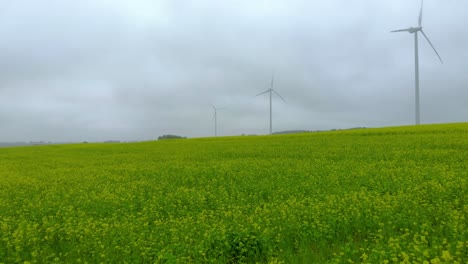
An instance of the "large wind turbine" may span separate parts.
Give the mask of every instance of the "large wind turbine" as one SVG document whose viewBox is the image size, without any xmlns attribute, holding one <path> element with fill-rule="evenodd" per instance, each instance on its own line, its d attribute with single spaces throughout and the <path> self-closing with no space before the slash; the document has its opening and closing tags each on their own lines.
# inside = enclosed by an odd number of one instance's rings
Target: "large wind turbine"
<svg viewBox="0 0 468 264">
<path fill-rule="evenodd" d="M 215 137 L 217 136 L 217 111 L 219 110 L 226 109 L 224 108 L 217 108 L 214 106 L 212 106 L 214 111 L 214 115 L 213 117 L 214 121 L 214 125 Z"/>
<path fill-rule="evenodd" d="M 274 79 L 274 75 L 273 74 L 271 81 L 271 85 L 269 89 L 261 93 L 256 95 L 257 96 L 267 93 L 269 93 L 269 97 L 270 109 L 269 107 L 270 113 L 270 134 L 272 134 L 272 94 L 275 93 L 282 101 L 286 103 L 286 102 L 281 96 L 281 95 L 276 92 L 273 88 Z"/>
<path fill-rule="evenodd" d="M 441 63 L 443 63 L 442 59 L 437 51 L 423 30 L 422 24 L 423 8 L 423 0 L 421 0 L 421 5 L 419 17 L 418 22 L 419 27 L 410 27 L 410 28 L 391 31 L 392 32 L 408 32 L 414 34 L 415 44 L 415 113 L 416 125 L 420 124 L 420 108 L 419 87 L 419 62 L 418 39 L 418 32 L 421 32 L 432 48 L 438 57 Z"/>
</svg>

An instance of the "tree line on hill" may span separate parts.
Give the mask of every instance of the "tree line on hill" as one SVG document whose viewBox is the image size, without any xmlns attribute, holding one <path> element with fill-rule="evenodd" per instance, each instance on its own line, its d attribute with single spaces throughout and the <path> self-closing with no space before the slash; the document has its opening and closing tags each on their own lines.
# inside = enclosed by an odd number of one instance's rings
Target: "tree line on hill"
<svg viewBox="0 0 468 264">
<path fill-rule="evenodd" d="M 159 136 L 158 139 L 159 140 L 177 139 L 185 139 L 188 137 L 183 137 L 181 136 L 168 134 L 168 135 Z"/>
</svg>

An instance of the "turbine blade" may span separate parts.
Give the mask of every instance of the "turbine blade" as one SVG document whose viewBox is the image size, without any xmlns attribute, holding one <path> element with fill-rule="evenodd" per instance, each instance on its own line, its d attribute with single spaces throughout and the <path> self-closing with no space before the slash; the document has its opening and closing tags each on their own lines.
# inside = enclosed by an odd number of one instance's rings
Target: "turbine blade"
<svg viewBox="0 0 468 264">
<path fill-rule="evenodd" d="M 287 103 L 281 95 L 274 90 L 273 91 L 277 96 L 281 98 L 281 100 L 285 103 Z"/>
<path fill-rule="evenodd" d="M 428 42 L 438 57 L 442 64 L 443 64 L 443 61 L 439 54 L 431 42 L 427 36 L 422 29 L 421 32 Z"/>
<path fill-rule="evenodd" d="M 391 33 L 398 32 L 409 32 L 410 31 L 409 28 L 407 29 L 402 29 L 390 31 Z"/>
<path fill-rule="evenodd" d="M 273 89 L 274 78 L 274 74 L 272 74 L 271 85 L 271 87 L 269 88 Z"/>
<path fill-rule="evenodd" d="M 419 25 L 420 28 L 422 26 L 423 12 L 423 0 L 421 0 L 421 5 L 419 17 L 418 21 Z"/>
<path fill-rule="evenodd" d="M 267 91 L 260 93 L 255 96 L 257 96 L 270 92 L 270 90 L 267 90 Z"/>
</svg>

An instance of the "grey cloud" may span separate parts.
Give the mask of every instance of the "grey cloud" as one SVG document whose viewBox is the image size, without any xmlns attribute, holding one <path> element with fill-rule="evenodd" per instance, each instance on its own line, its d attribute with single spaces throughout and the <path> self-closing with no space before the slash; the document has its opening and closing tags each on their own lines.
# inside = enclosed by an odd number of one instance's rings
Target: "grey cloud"
<svg viewBox="0 0 468 264">
<path fill-rule="evenodd" d="M 412 124 L 414 113 L 414 86 L 413 37 L 408 34 L 389 34 L 390 30 L 412 26 L 417 23 L 418 1 L 304 1 L 300 0 L 242 1 L 162 1 L 136 0 L 100 1 L 19 0 L 6 3 L 0 13 L 0 120 L 4 129 L 0 133 L 0 141 L 38 140 L 69 141 L 117 139 L 122 140 L 136 140 L 151 139 L 165 133 L 176 133 L 187 136 L 210 136 L 213 132 L 211 104 L 228 107 L 220 113 L 219 130 L 222 135 L 268 133 L 268 96 L 254 96 L 268 88 L 271 75 L 275 72 L 275 89 L 287 100 L 288 105 L 274 98 L 274 130 L 343 128 L 357 126 L 380 126 Z M 465 67 L 468 57 L 468 39 L 463 33 L 468 3 L 460 0 L 446 1 L 426 1 L 424 21 L 425 30 L 447 63 L 441 66 L 425 40 L 420 40 L 422 116 L 425 123 L 466 121 L 468 111 Z"/>
</svg>

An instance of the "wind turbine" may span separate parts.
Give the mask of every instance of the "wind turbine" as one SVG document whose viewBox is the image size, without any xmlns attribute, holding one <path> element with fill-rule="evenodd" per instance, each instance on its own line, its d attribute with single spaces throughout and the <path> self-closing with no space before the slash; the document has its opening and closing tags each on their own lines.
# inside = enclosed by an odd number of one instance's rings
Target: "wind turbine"
<svg viewBox="0 0 468 264">
<path fill-rule="evenodd" d="M 392 32 L 409 32 L 410 34 L 414 34 L 415 48 L 415 114 L 416 124 L 419 125 L 420 123 L 420 100 L 419 95 L 420 97 L 419 88 L 419 62 L 418 39 L 418 32 L 421 32 L 424 37 L 428 42 L 438 57 L 441 63 L 443 64 L 443 61 L 439 54 L 423 30 L 422 24 L 423 8 L 423 0 L 421 0 L 421 5 L 419 17 L 418 22 L 419 27 L 410 27 L 410 28 L 391 31 Z"/>
<path fill-rule="evenodd" d="M 217 108 L 214 106 L 212 106 L 214 111 L 214 114 L 213 119 L 215 123 L 214 132 L 215 130 L 215 138 L 217 135 L 217 111 L 219 110 L 226 109 L 224 108 Z"/>
<path fill-rule="evenodd" d="M 257 96 L 267 93 L 269 93 L 269 97 L 270 109 L 269 107 L 270 113 L 270 134 L 272 134 L 272 96 L 274 92 L 282 101 L 286 103 L 286 102 L 281 95 L 276 92 L 273 88 L 274 79 L 274 75 L 272 75 L 271 84 L 270 88 L 267 90 L 261 93 L 256 95 Z"/>
</svg>

